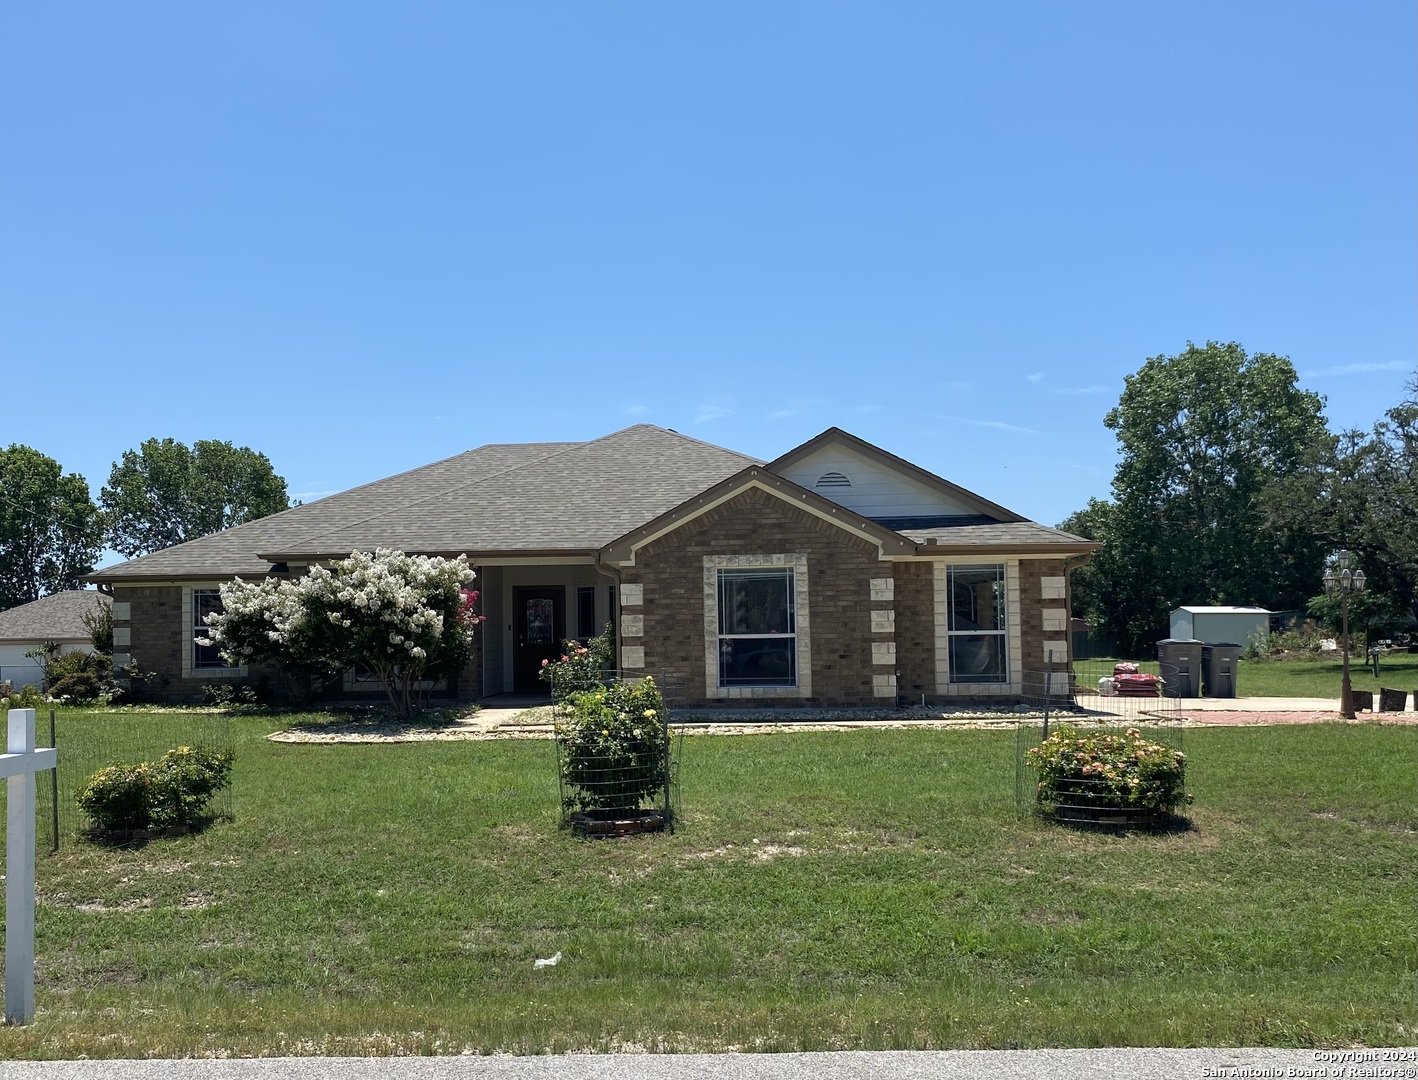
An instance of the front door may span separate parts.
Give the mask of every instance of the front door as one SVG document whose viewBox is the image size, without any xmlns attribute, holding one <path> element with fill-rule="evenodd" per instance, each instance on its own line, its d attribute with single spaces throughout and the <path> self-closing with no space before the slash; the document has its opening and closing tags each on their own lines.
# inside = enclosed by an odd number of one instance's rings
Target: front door
<svg viewBox="0 0 1418 1080">
<path fill-rule="evenodd" d="M 565 588 L 559 587 L 518 587 L 513 589 L 514 689 L 520 692 L 550 691 L 549 685 L 539 679 L 538 674 L 543 660 L 555 660 L 560 657 L 565 635 Z"/>
</svg>

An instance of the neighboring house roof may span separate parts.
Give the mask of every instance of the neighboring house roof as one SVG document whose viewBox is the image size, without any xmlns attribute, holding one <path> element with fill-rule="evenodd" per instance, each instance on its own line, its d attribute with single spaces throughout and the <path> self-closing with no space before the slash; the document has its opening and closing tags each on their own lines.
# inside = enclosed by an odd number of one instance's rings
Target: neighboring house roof
<svg viewBox="0 0 1418 1080">
<path fill-rule="evenodd" d="M 49 595 L 32 602 L 0 612 L 0 642 L 12 643 L 90 641 L 90 632 L 83 624 L 83 616 L 111 604 L 111 598 L 94 590 L 70 590 Z"/>
<path fill-rule="evenodd" d="M 1175 611 L 1184 611 L 1194 614 L 1263 614 L 1268 615 L 1272 613 L 1267 609 L 1256 607 L 1215 606 L 1181 606 Z"/>
<path fill-rule="evenodd" d="M 267 573 L 274 562 L 344 556 L 352 551 L 388 547 L 425 553 L 588 553 L 758 460 L 651 425 L 637 425 L 585 443 L 494 444 L 90 574 L 95 582 L 205 578 Z"/>
</svg>

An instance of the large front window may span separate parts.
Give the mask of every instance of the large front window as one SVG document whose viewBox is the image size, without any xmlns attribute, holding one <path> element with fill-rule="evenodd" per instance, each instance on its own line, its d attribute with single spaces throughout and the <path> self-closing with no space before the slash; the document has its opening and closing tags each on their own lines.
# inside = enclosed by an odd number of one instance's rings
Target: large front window
<svg viewBox="0 0 1418 1080">
<path fill-rule="evenodd" d="M 949 568 L 947 585 L 949 610 L 948 638 L 950 682 L 955 683 L 1000 683 L 1008 681 L 1007 639 L 1007 598 L 1004 565 L 954 566 Z"/>
<path fill-rule="evenodd" d="M 718 570 L 718 629 L 719 685 L 723 687 L 791 687 L 797 685 L 796 642 L 796 606 L 794 569 L 779 567 L 722 569 Z"/>
<path fill-rule="evenodd" d="M 192 668 L 228 668 L 217 647 L 209 642 L 210 629 L 206 623 L 206 616 L 213 613 L 220 614 L 223 608 L 219 589 L 194 589 L 192 595 L 193 634 L 194 635 Z"/>
</svg>

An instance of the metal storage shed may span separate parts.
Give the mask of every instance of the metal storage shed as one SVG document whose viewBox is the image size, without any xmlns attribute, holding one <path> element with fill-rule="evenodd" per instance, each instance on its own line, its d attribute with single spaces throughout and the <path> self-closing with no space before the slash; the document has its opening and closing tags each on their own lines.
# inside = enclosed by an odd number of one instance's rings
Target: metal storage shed
<svg viewBox="0 0 1418 1080">
<path fill-rule="evenodd" d="M 1246 645 L 1256 633 L 1268 634 L 1271 611 L 1265 608 L 1222 606 L 1183 606 L 1174 610 L 1170 617 L 1170 638 L 1175 639 L 1189 639 L 1211 644 L 1222 643 Z"/>
</svg>

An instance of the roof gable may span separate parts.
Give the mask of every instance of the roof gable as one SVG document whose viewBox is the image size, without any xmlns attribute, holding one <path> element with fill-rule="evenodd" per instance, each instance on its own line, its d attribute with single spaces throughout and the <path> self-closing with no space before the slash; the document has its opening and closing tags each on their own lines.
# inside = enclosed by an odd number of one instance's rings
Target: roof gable
<svg viewBox="0 0 1418 1080">
<path fill-rule="evenodd" d="M 915 543 L 870 519 L 802 487 L 770 470 L 768 466 L 756 464 L 695 495 L 657 517 L 634 528 L 603 547 L 599 554 L 602 561 L 613 564 L 633 564 L 636 551 L 683 526 L 749 488 L 757 488 L 877 545 L 883 556 L 913 554 L 916 549 Z"/>
<path fill-rule="evenodd" d="M 938 518 L 981 519 L 996 522 L 1020 522 L 1026 518 L 834 426 L 768 464 L 767 468 L 806 489 L 813 490 L 850 509 L 879 521 L 906 521 Z"/>
</svg>

